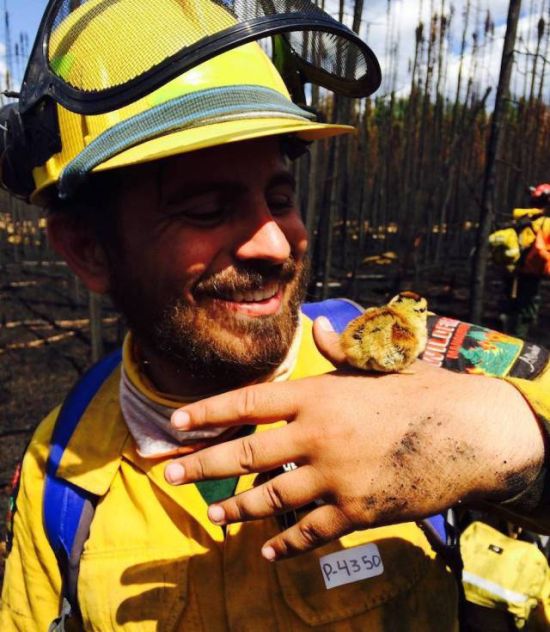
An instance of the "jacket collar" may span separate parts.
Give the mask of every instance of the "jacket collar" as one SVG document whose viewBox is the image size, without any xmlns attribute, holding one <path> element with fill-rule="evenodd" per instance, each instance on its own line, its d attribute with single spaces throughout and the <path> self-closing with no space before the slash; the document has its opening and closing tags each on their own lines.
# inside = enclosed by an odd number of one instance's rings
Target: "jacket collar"
<svg viewBox="0 0 550 632">
<path fill-rule="evenodd" d="M 123 448 L 130 439 L 129 432 L 121 413 L 118 399 L 120 376 L 120 368 L 116 368 L 102 385 L 82 416 L 65 449 L 57 470 L 57 475 L 95 495 L 105 495 L 119 467 Z"/>
</svg>

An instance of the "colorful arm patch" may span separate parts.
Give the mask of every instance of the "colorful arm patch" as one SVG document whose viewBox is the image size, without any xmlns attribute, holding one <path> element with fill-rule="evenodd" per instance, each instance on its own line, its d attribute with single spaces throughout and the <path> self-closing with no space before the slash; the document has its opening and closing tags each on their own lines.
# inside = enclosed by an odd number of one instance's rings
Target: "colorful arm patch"
<svg viewBox="0 0 550 632">
<path fill-rule="evenodd" d="M 421 359 L 430 364 L 463 373 L 486 375 L 503 378 L 515 386 L 522 394 L 540 420 L 550 446 L 550 352 L 541 346 L 483 327 L 440 316 L 431 316 L 428 321 L 428 342 Z M 550 469 L 545 465 L 534 483 L 514 498 L 498 505 L 486 505 L 506 514 L 507 519 L 520 523 L 536 531 L 550 532 Z"/>
<path fill-rule="evenodd" d="M 428 320 L 428 341 L 422 359 L 430 364 L 459 372 L 500 377 L 512 377 L 532 380 L 541 374 L 550 361 L 550 353 L 542 347 L 487 328 L 462 322 L 455 319 L 437 316 L 431 316 Z"/>
</svg>

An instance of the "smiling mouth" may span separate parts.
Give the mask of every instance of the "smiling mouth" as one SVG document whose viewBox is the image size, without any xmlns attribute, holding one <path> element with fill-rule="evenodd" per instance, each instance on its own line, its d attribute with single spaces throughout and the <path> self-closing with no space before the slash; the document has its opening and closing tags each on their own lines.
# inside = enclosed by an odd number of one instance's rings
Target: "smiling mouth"
<svg viewBox="0 0 550 632">
<path fill-rule="evenodd" d="M 210 297 L 217 306 L 232 313 L 237 316 L 253 317 L 272 316 L 278 313 L 282 307 L 283 301 L 283 285 L 279 282 L 272 281 L 267 283 L 260 289 L 248 290 L 244 290 L 240 289 L 221 291 Z"/>
<path fill-rule="evenodd" d="M 281 290 L 280 282 L 270 282 L 260 289 L 246 291 L 242 290 L 237 290 L 226 292 L 221 292 L 217 298 L 219 300 L 237 303 L 258 303 L 271 300 L 279 294 Z"/>
</svg>

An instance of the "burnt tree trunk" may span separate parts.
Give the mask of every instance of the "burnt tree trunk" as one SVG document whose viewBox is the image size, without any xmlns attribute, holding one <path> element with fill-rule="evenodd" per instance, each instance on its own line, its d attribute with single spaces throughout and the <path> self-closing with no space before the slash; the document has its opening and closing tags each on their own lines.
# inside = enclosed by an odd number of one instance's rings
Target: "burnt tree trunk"
<svg viewBox="0 0 550 632">
<path fill-rule="evenodd" d="M 514 57 L 514 49 L 521 6 L 521 0 L 510 0 L 506 32 L 503 50 L 501 67 L 486 155 L 486 163 L 483 184 L 479 226 L 477 236 L 477 242 L 472 273 L 470 303 L 470 319 L 474 322 L 481 322 L 483 315 L 485 283 L 488 258 L 489 252 L 488 239 L 493 225 L 495 213 L 494 203 L 497 162 L 501 143 L 501 130 L 504 120 L 506 104 L 509 92 L 510 81 Z"/>
</svg>

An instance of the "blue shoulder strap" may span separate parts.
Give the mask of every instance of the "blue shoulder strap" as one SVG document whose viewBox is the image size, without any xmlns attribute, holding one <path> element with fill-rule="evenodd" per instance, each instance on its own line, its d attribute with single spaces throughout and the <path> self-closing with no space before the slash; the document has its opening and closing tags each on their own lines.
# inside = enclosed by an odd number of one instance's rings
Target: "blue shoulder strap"
<svg viewBox="0 0 550 632">
<path fill-rule="evenodd" d="M 91 521 L 97 501 L 97 497 L 59 477 L 56 474 L 65 449 L 79 421 L 87 407 L 106 379 L 121 362 L 121 350 L 118 349 L 90 368 L 77 383 L 67 397 L 57 418 L 52 437 L 47 465 L 43 501 L 43 517 L 46 534 L 58 561 L 63 580 L 63 600 L 60 617 L 52 623 L 51 630 L 63 630 L 65 619 L 73 612 L 78 612 L 76 592 L 80 557 L 84 543 L 87 538 Z"/>
<path fill-rule="evenodd" d="M 65 400 L 57 420 L 52 438 L 47 466 L 43 508 L 45 529 L 50 543 L 63 569 L 67 567 L 81 520 L 81 516 L 86 500 L 95 501 L 87 492 L 63 479 L 57 477 L 56 473 L 66 447 L 80 419 L 91 401 L 103 383 L 121 361 L 121 350 L 119 349 L 106 357 L 90 368 L 77 383 Z M 324 315 L 330 319 L 336 331 L 342 331 L 350 320 L 361 314 L 363 310 L 356 304 L 346 299 L 329 299 L 321 302 L 304 304 L 302 310 L 311 319 Z"/>
<path fill-rule="evenodd" d="M 79 421 L 89 404 L 104 382 L 121 361 L 121 350 L 118 349 L 91 367 L 77 383 L 65 400 L 54 428 L 46 471 L 46 477 L 43 504 L 44 525 L 49 542 L 58 560 L 64 583 L 64 597 L 60 616 L 52 623 L 51 630 L 63 630 L 65 619 L 73 612 L 79 612 L 76 592 L 80 557 L 84 543 L 88 536 L 89 529 L 97 501 L 97 497 L 59 477 L 56 473 L 66 447 Z M 350 321 L 358 316 L 365 310 L 349 299 L 328 299 L 320 302 L 307 303 L 302 306 L 303 313 L 312 319 L 322 316 L 328 317 L 336 332 L 341 333 Z M 428 519 L 431 530 L 437 533 L 442 542 L 446 541 L 443 516 L 436 516 Z"/>
<path fill-rule="evenodd" d="M 328 318 L 333 326 L 334 330 L 339 333 L 343 332 L 349 322 L 363 313 L 364 309 L 356 303 L 347 299 L 340 298 L 338 299 L 327 299 L 323 301 L 311 303 L 306 303 L 302 305 L 302 312 L 312 320 L 320 316 L 324 316 Z"/>
<path fill-rule="evenodd" d="M 121 361 L 121 350 L 119 349 L 92 366 L 77 383 L 65 400 L 57 420 L 52 438 L 47 466 L 43 506 L 44 523 L 48 539 L 57 558 L 66 583 L 71 572 L 71 559 L 79 555 L 80 551 L 74 551 L 75 544 L 83 545 L 82 538 L 86 539 L 89 523 L 85 524 L 88 503 L 92 505 L 92 514 L 97 500 L 93 495 L 61 478 L 57 477 L 56 473 L 66 447 L 80 419 L 91 401 L 103 383 Z M 362 308 L 348 299 L 329 299 L 321 302 L 304 304 L 302 308 L 304 313 L 313 319 L 324 314 L 331 321 L 336 331 L 342 331 L 348 322 L 362 313 Z M 78 530 L 85 530 L 81 535 Z"/>
</svg>

